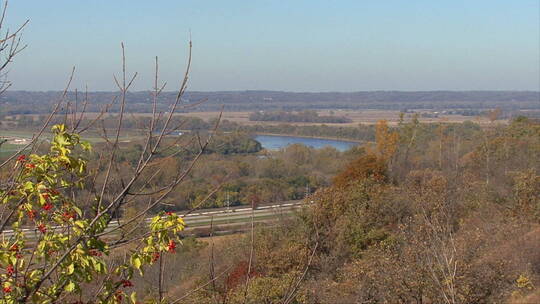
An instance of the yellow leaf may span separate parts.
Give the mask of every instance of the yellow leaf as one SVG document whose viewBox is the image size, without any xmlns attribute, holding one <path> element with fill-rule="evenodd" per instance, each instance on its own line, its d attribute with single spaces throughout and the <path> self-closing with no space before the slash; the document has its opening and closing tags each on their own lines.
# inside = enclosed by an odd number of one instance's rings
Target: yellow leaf
<svg viewBox="0 0 540 304">
<path fill-rule="evenodd" d="M 73 263 L 71 264 L 67 267 L 67 274 L 73 274 L 75 269 L 75 267 Z"/>
</svg>

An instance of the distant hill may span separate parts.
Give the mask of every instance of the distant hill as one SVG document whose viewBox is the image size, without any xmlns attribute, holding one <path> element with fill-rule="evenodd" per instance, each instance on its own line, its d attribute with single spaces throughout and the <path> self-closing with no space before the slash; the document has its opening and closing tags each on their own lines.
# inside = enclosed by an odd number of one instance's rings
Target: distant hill
<svg viewBox="0 0 540 304">
<path fill-rule="evenodd" d="M 226 111 L 286 110 L 327 109 L 383 109 L 394 110 L 417 109 L 485 109 L 499 107 L 506 110 L 540 110 L 540 91 L 410 91 L 372 91 L 343 93 L 345 92 L 314 92 L 250 91 L 230 91 L 200 92 L 194 91 L 186 93 L 183 99 L 183 103 L 193 103 L 200 100 L 208 101 L 190 111 L 212 111 L 219 110 L 223 104 Z M 0 96 L 0 113 L 18 114 L 45 113 L 49 111 L 52 104 L 59 99 L 61 92 L 53 91 L 42 92 L 24 91 L 9 91 Z M 151 97 L 149 91 L 129 92 L 128 99 L 128 112 L 148 112 L 150 108 Z M 96 111 L 102 106 L 112 101 L 118 92 L 90 92 L 88 95 L 90 100 L 89 111 Z M 161 111 L 167 111 L 165 105 L 175 98 L 176 94 L 172 92 L 163 92 L 160 98 Z M 70 91 L 69 96 L 70 100 L 75 100 L 75 93 Z M 78 101 L 82 100 L 84 94 L 78 94 Z"/>
</svg>

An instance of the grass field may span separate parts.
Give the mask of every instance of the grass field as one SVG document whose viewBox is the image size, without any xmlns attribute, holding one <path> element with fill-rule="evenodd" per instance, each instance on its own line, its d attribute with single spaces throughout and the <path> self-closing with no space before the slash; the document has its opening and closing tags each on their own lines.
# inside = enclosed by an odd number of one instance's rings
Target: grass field
<svg viewBox="0 0 540 304">
<path fill-rule="evenodd" d="M 22 145 L 17 145 L 5 143 L 0 146 L 0 153 L 4 153 L 17 151 L 18 150 L 24 146 Z"/>
<path fill-rule="evenodd" d="M 374 124 L 380 120 L 386 120 L 391 124 L 397 124 L 399 120 L 399 111 L 383 110 L 365 110 L 361 111 L 351 110 L 320 110 L 318 115 L 325 116 L 334 115 L 348 117 L 353 121 L 349 123 L 327 123 L 324 125 L 337 126 L 355 126 L 359 124 Z M 437 118 L 425 118 L 419 117 L 420 122 L 437 122 L 460 123 L 466 121 L 474 121 L 481 124 L 488 123 L 487 119 L 483 117 L 477 117 L 457 115 L 441 115 Z M 246 125 L 270 125 L 283 124 L 283 122 L 271 122 L 249 121 L 249 115 L 253 112 L 224 112 L 221 118 L 231 121 Z M 206 120 L 218 117 L 220 112 L 191 112 L 189 113 L 183 113 L 178 115 L 197 117 Z M 296 125 L 321 125 L 321 123 L 289 123 Z M 409 113 L 405 115 L 405 120 L 410 120 L 413 115 Z M 500 122 L 505 122 L 501 120 Z"/>
<path fill-rule="evenodd" d="M 352 119 L 351 123 L 326 123 L 326 125 L 337 126 L 355 126 L 359 124 L 373 124 L 382 119 L 386 120 L 391 124 L 397 124 L 399 120 L 399 111 L 389 110 L 338 110 L 322 110 L 316 111 L 322 116 L 342 116 Z M 437 122 L 460 123 L 466 121 L 473 121 L 482 124 L 490 122 L 486 117 L 482 117 L 455 115 L 440 115 L 436 118 L 419 117 L 420 122 Z M 243 112 L 223 112 L 222 119 L 232 121 L 244 125 L 270 125 L 283 124 L 283 122 L 271 122 L 249 121 L 249 115 L 253 112 L 249 111 Z M 190 112 L 188 113 L 179 113 L 174 116 L 182 116 L 197 117 L 206 121 L 218 118 L 221 112 Z M 125 118 L 136 117 L 150 117 L 152 113 L 127 113 Z M 303 123 L 293 122 L 294 125 L 319 125 L 322 123 Z M 91 119 L 96 117 L 99 113 L 85 113 L 86 117 Z M 407 113 L 404 118 L 409 121 L 414 114 Z M 103 117 L 115 117 L 119 114 L 111 113 Z M 37 115 L 31 114 L 28 116 L 37 117 Z M 500 123 L 505 123 L 505 120 L 499 120 Z M 3 133 L 0 129 L 0 135 Z M 16 134 L 17 130 L 12 132 Z"/>
<path fill-rule="evenodd" d="M 25 138 L 29 139 L 32 138 L 32 137 L 35 132 L 33 132 L 22 130 L 4 130 L 0 129 L 0 138 L 5 137 L 10 137 Z"/>
</svg>

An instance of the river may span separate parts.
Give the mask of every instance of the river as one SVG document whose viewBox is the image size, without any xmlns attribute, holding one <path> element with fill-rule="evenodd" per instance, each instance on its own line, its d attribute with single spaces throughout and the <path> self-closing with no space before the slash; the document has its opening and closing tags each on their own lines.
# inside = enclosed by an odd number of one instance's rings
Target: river
<svg viewBox="0 0 540 304">
<path fill-rule="evenodd" d="M 260 142 L 263 148 L 270 150 L 278 150 L 292 144 L 302 144 L 306 146 L 318 149 L 322 148 L 326 146 L 330 146 L 335 148 L 340 151 L 345 151 L 354 146 L 358 145 L 358 143 L 346 141 L 326 139 L 303 137 L 286 136 L 272 135 L 257 135 L 254 139 Z"/>
</svg>

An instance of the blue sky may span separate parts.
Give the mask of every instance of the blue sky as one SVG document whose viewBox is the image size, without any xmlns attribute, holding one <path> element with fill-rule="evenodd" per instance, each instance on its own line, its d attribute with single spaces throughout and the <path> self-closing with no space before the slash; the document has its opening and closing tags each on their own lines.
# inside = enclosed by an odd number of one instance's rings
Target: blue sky
<svg viewBox="0 0 540 304">
<path fill-rule="evenodd" d="M 292 1 L 230 0 L 157 0 L 153 1 L 99 0 L 11 0 L 7 20 L 12 27 L 28 18 L 30 23 L 23 36 L 28 46 L 11 67 L 10 77 L 15 89 L 38 90 L 57 90 L 63 87 L 72 66 L 77 68 L 75 86 L 82 88 L 86 85 L 92 90 L 114 90 L 113 74 L 120 71 L 120 42 L 126 43 L 128 70 L 141 74 L 134 86 L 135 90 L 151 89 L 154 56 L 160 56 L 161 79 L 168 82 L 167 90 L 175 90 L 185 64 L 190 30 L 194 45 L 190 89 L 204 91 L 259 89 L 296 91 L 425 90 L 540 90 L 540 51 L 539 0 L 460 0 L 444 1 L 422 0 L 360 0 L 348 1 L 296 0 Z"/>
</svg>

